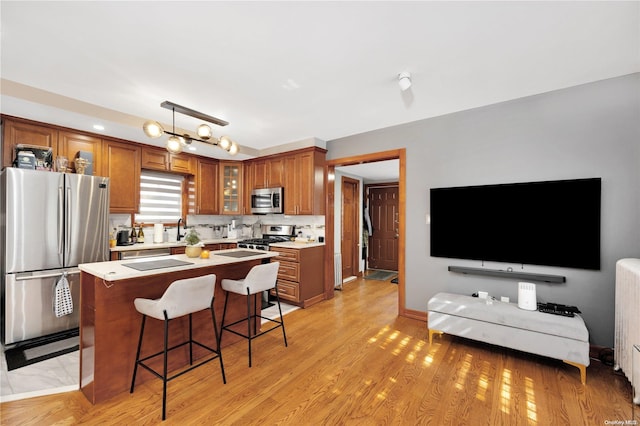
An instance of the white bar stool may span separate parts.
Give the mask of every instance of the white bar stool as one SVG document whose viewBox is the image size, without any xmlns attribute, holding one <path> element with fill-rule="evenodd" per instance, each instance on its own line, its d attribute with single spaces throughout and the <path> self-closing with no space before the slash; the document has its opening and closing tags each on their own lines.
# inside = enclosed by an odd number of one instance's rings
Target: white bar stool
<svg viewBox="0 0 640 426">
<path fill-rule="evenodd" d="M 141 298 L 135 298 L 134 303 L 136 310 L 142 314 L 141 328 L 130 391 L 133 394 L 138 366 L 145 368 L 163 381 L 162 421 L 166 419 L 166 394 L 168 382 L 184 374 L 217 358 L 219 359 L 223 383 L 227 384 L 220 347 L 220 343 L 213 306 L 216 275 L 211 274 L 203 276 L 175 281 L 169 285 L 162 297 L 154 300 Z M 164 350 L 140 359 L 140 355 L 146 320 L 147 316 L 164 321 Z M 216 345 L 215 349 L 193 340 L 192 331 L 192 314 L 207 309 L 211 310 Z M 167 373 L 167 358 L 168 352 L 183 346 L 189 344 L 189 368 L 169 377 Z M 169 321 L 189 314 L 189 340 L 168 348 Z M 215 355 L 193 366 L 193 343 L 209 351 Z M 163 354 L 163 372 L 159 373 L 145 363 L 145 361 Z"/>
<path fill-rule="evenodd" d="M 249 367 L 252 367 L 252 353 L 251 344 L 252 340 L 260 336 L 281 327 L 282 329 L 285 347 L 288 347 L 280 303 L 277 282 L 277 275 L 280 263 L 278 261 L 254 266 L 249 272 L 244 279 L 237 280 L 225 279 L 221 280 L 221 286 L 226 292 L 220 336 L 225 330 L 245 338 L 248 340 L 248 345 Z M 229 294 L 230 292 L 247 296 L 247 317 L 229 324 L 225 324 L 225 319 Z M 260 294 L 260 301 L 262 302 L 261 292 L 271 289 L 275 289 L 277 303 L 280 316 L 279 321 L 256 314 L 257 310 L 257 295 Z M 267 320 L 278 325 L 260 333 L 258 329 L 261 324 L 258 318 Z M 243 334 L 231 328 L 235 325 L 247 321 L 247 333 Z M 251 295 L 253 295 L 253 315 L 251 312 Z M 253 333 L 252 330 L 252 321 L 253 323 Z"/>
</svg>

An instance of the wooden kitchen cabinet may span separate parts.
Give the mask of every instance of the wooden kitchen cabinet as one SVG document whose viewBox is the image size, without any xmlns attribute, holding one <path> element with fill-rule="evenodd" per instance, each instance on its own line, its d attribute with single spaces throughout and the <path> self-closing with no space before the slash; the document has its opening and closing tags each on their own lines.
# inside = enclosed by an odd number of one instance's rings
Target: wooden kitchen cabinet
<svg viewBox="0 0 640 426">
<path fill-rule="evenodd" d="M 218 186 L 219 172 L 219 165 L 217 161 L 207 160 L 198 157 L 195 178 L 195 214 L 209 215 L 218 214 L 219 210 L 218 196 L 219 196 Z"/>
<path fill-rule="evenodd" d="M 102 168 L 101 160 L 102 152 L 102 139 L 92 136 L 80 133 L 65 131 L 59 131 L 57 155 L 65 156 L 68 160 L 68 166 L 75 174 L 75 166 L 74 161 L 79 151 L 90 152 L 93 158 L 92 163 L 93 175 L 100 175 Z"/>
<path fill-rule="evenodd" d="M 181 153 L 179 154 L 172 154 L 162 148 L 146 147 L 142 147 L 141 152 L 141 167 L 144 169 L 173 172 L 187 174 L 193 173 L 194 169 L 192 162 L 194 161 L 193 156 Z"/>
<path fill-rule="evenodd" d="M 276 156 L 268 158 L 251 161 L 250 185 L 251 189 L 265 188 L 282 187 L 284 184 L 284 176 L 285 156 Z"/>
<path fill-rule="evenodd" d="M 234 162 L 222 161 L 219 163 L 220 171 L 220 214 L 231 215 L 239 215 L 243 214 L 243 201 L 242 197 L 243 191 L 243 167 L 241 162 Z"/>
<path fill-rule="evenodd" d="M 243 162 L 243 177 L 244 181 L 243 200 L 243 214 L 248 215 L 252 214 L 251 211 L 251 194 L 254 187 L 253 185 L 254 179 L 254 162 L 249 160 Z"/>
<path fill-rule="evenodd" d="M 233 249 L 237 248 L 237 243 L 212 243 L 210 244 L 205 244 L 203 248 L 204 249 L 212 251 L 222 250 L 229 249 Z M 170 248 L 171 255 L 185 254 L 186 246 L 179 246 Z"/>
<path fill-rule="evenodd" d="M 255 160 L 251 162 L 252 171 L 251 176 L 251 189 L 266 188 L 267 186 L 267 164 L 266 160 L 262 159 L 263 160 Z"/>
<path fill-rule="evenodd" d="M 288 155 L 284 159 L 284 163 L 283 170 L 287 170 L 283 177 L 284 185 L 284 213 L 291 215 L 321 215 L 325 214 L 325 198 L 324 169 L 326 154 L 326 150 L 318 148 L 301 151 Z"/>
<path fill-rule="evenodd" d="M 3 135 L 2 142 L 3 146 L 2 167 L 11 167 L 15 158 L 15 145 L 22 144 L 34 145 L 52 148 L 53 162 L 57 154 L 58 136 L 58 130 L 54 127 L 49 126 L 35 122 L 30 122 L 17 118 L 2 116 L 2 129 Z"/>
<path fill-rule="evenodd" d="M 195 160 L 194 156 L 183 153 L 178 154 L 170 154 L 170 162 L 169 171 L 179 173 L 188 174 L 192 174 L 194 171 L 194 166 Z"/>
<path fill-rule="evenodd" d="M 284 174 L 285 156 L 279 156 L 269 159 L 267 163 L 267 187 L 271 188 L 278 187 L 282 187 L 284 184 Z"/>
<path fill-rule="evenodd" d="M 165 171 L 169 170 L 169 152 L 164 149 L 156 148 L 143 147 L 141 150 L 141 168 L 146 169 Z"/>
<path fill-rule="evenodd" d="M 139 205 L 140 183 L 141 163 L 140 159 L 141 155 L 141 151 L 140 146 L 126 143 L 108 140 L 104 140 L 103 145 L 102 164 L 103 162 L 102 175 L 110 178 L 110 213 L 123 213 L 134 214 L 138 212 Z"/>
<path fill-rule="evenodd" d="M 233 249 L 237 248 L 237 243 L 218 243 L 219 247 L 218 250 Z"/>
<path fill-rule="evenodd" d="M 280 254 L 271 261 L 280 261 L 280 266 L 278 272 L 278 290 L 280 298 L 289 303 L 305 308 L 324 300 L 324 246 L 307 247 L 298 249 L 294 248 L 275 247 L 271 246 L 271 251 L 276 251 Z M 271 289 L 269 293 L 275 297 L 275 290 Z"/>
</svg>

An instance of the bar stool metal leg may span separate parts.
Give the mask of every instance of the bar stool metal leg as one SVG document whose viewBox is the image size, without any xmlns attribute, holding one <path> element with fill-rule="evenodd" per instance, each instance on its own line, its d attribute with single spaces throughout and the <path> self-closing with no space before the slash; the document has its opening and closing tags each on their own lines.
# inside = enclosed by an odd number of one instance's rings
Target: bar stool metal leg
<svg viewBox="0 0 640 426">
<path fill-rule="evenodd" d="M 250 297 L 249 290 L 247 287 L 247 327 L 248 345 L 249 367 L 252 367 L 252 361 L 251 342 L 252 338 L 251 333 L 251 321 L 250 302 L 251 298 Z"/>
<path fill-rule="evenodd" d="M 276 282 L 275 289 L 276 295 L 276 299 L 278 307 L 280 317 L 280 321 L 282 329 L 285 347 L 288 347 L 285 329 L 282 312 L 280 302 L 278 288 L 278 286 Z"/>
<path fill-rule="evenodd" d="M 226 384 L 226 379 L 223 362 L 220 344 L 220 338 L 215 317 L 215 314 L 213 304 L 213 300 L 210 309 L 211 311 L 213 327 L 215 336 L 215 340 L 217 345 L 216 349 L 220 364 L 221 372 L 223 380 L 223 384 Z"/>
<path fill-rule="evenodd" d="M 140 335 L 136 354 L 136 358 L 135 360 L 132 381 L 130 389 L 130 393 L 133 393 L 137 371 L 139 363 L 141 347 L 145 325 L 146 319 L 146 315 L 143 315 L 142 318 Z"/>
<path fill-rule="evenodd" d="M 163 357 L 164 355 L 163 364 L 163 378 L 162 376 L 163 384 L 163 391 L 162 414 L 162 420 L 164 421 L 166 418 L 166 404 L 167 378 L 167 369 L 168 347 L 168 332 L 169 320 L 166 311 L 164 311 L 165 320 L 164 321 L 164 350 Z"/>
</svg>

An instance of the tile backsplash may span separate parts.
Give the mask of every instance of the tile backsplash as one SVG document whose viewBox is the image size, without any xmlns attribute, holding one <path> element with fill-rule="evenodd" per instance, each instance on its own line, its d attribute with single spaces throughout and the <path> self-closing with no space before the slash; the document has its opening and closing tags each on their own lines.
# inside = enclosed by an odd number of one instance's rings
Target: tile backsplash
<svg viewBox="0 0 640 426">
<path fill-rule="evenodd" d="M 250 238 L 252 229 L 255 229 L 254 224 L 296 225 L 295 233 L 301 232 L 303 236 L 316 239 L 320 236 L 325 236 L 325 216 L 299 216 L 277 215 L 272 215 L 223 216 L 221 215 L 187 215 L 186 220 L 186 227 L 192 227 L 193 226 L 210 228 L 220 226 L 226 237 L 226 231 L 229 225 L 235 222 L 238 238 Z M 131 216 L 127 214 L 109 214 L 109 230 L 132 227 Z M 177 231 L 176 227 L 166 227 L 171 236 L 177 235 Z M 145 239 L 154 232 L 152 229 L 145 227 Z M 203 229 L 203 238 L 209 238 L 209 233 L 214 231 L 207 229 Z"/>
<path fill-rule="evenodd" d="M 187 215 L 187 222 L 188 226 L 196 226 L 200 225 L 215 226 L 222 226 L 226 227 L 234 221 L 239 235 L 242 235 L 242 231 L 248 232 L 248 228 L 254 228 L 253 225 L 257 223 L 262 224 L 295 225 L 296 229 L 295 233 L 302 232 L 303 236 L 316 239 L 320 236 L 324 237 L 325 227 L 325 216 L 299 216 L 277 215 L 267 215 L 229 216 L 211 215 Z"/>
</svg>

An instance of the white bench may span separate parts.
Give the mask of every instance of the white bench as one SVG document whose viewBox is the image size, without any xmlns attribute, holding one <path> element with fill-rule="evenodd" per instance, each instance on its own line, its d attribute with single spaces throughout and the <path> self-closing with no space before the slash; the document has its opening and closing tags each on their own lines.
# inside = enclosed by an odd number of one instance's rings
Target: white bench
<svg viewBox="0 0 640 426">
<path fill-rule="evenodd" d="M 583 319 L 577 314 L 573 317 L 568 317 L 520 309 L 516 304 L 501 302 L 494 300 L 492 304 L 487 304 L 486 299 L 449 293 L 438 293 L 428 301 L 428 319 L 429 343 L 432 343 L 433 334 L 446 333 L 487 343 L 561 360 L 580 369 L 581 383 L 586 385 L 586 368 L 589 364 L 589 335 Z"/>
</svg>

